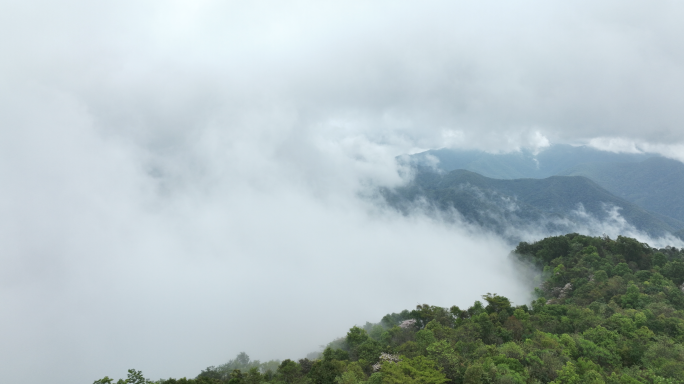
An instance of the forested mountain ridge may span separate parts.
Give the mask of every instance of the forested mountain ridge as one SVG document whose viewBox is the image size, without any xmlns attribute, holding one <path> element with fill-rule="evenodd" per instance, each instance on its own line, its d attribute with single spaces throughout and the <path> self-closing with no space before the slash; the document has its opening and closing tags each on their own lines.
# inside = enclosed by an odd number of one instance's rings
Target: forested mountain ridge
<svg viewBox="0 0 684 384">
<path fill-rule="evenodd" d="M 536 153 L 526 150 L 510 153 L 494 154 L 481 151 L 444 149 L 432 150 L 408 156 L 398 156 L 398 162 L 421 168 L 429 168 L 442 172 L 448 172 L 458 169 L 465 169 L 494 179 L 545 178 L 552 176 L 585 176 L 613 194 L 645 209 L 665 217 L 684 222 L 684 177 L 684 163 L 654 154 L 642 153 L 612 153 L 584 146 L 553 145 Z"/>
<path fill-rule="evenodd" d="M 352 327 L 343 338 L 331 342 L 319 358 L 281 361 L 274 370 L 251 364 L 246 354 L 220 367 L 209 367 L 195 378 L 158 380 L 158 384 L 193 383 L 197 384 L 284 383 L 359 384 L 382 383 L 450 383 L 459 384 L 492 383 L 615 383 L 684 383 L 684 251 L 670 247 L 656 249 L 630 238 L 589 237 L 574 233 L 530 243 L 519 243 L 511 257 L 538 270 L 539 286 L 531 305 L 514 305 L 506 297 L 488 293 L 468 308 L 420 305 L 414 309 L 386 315 L 379 323 Z M 151 383 L 138 371 L 130 370 L 128 383 Z M 94 383 L 108 383 L 113 381 L 106 377 Z"/>
<path fill-rule="evenodd" d="M 616 163 L 623 164 L 637 163 L 659 155 L 642 153 L 615 153 L 603 151 L 585 146 L 574 146 L 557 144 L 541 150 L 537 153 L 528 150 L 506 153 L 491 153 L 475 150 L 440 149 L 430 150 L 408 156 L 401 156 L 397 159 L 402 163 L 420 166 L 432 166 L 439 170 L 447 172 L 459 169 L 465 169 L 491 178 L 502 179 L 535 178 L 544 178 L 560 174 L 581 164 L 590 163 L 595 164 Z"/>
<path fill-rule="evenodd" d="M 423 204 L 427 210 L 434 208 L 443 212 L 455 209 L 468 221 L 492 230 L 516 242 L 520 240 L 512 229 L 526 228 L 530 231 L 542 232 L 548 235 L 575 231 L 593 218 L 600 221 L 614 218 L 617 213 L 636 229 L 657 237 L 676 232 L 684 227 L 684 223 L 672 218 L 650 212 L 626 200 L 614 195 L 587 178 L 580 176 L 554 176 L 543 179 L 493 179 L 465 170 L 456 170 L 446 173 L 433 172 L 429 169 L 416 167 L 414 179 L 405 186 L 392 189 L 382 189 L 381 193 L 389 204 L 407 214 L 418 204 Z"/>
<path fill-rule="evenodd" d="M 684 164 L 678 161 L 660 157 L 653 157 L 637 163 L 586 163 L 575 166 L 558 174 L 571 176 L 575 175 L 584 176 L 596 181 L 603 187 L 612 193 L 651 211 L 679 220 L 684 222 Z"/>
</svg>

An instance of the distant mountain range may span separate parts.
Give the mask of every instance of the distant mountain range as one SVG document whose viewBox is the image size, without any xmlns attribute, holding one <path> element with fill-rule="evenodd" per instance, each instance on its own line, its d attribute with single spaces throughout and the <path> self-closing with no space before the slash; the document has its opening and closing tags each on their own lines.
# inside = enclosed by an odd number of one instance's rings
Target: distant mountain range
<svg viewBox="0 0 684 384">
<path fill-rule="evenodd" d="M 679 220 L 684 222 L 684 163 L 661 157 L 653 157 L 637 163 L 589 163 L 579 164 L 560 173 L 558 175 L 577 176 L 584 176 L 596 182 L 609 191 L 616 195 L 651 211 Z"/>
<path fill-rule="evenodd" d="M 424 166 L 434 166 L 443 171 L 450 171 L 458 169 L 463 169 L 478 173 L 484 176 L 497 179 L 544 178 L 561 174 L 566 171 L 581 164 L 632 163 L 638 163 L 659 155 L 651 154 L 628 154 L 607 152 L 585 146 L 553 145 L 536 154 L 530 151 L 525 150 L 518 152 L 499 154 L 488 153 L 483 151 L 442 149 L 432 150 L 404 157 L 401 160 Z"/>
<path fill-rule="evenodd" d="M 398 160 L 412 165 L 416 172 L 414 180 L 407 186 L 381 192 L 390 204 L 406 213 L 420 204 L 425 208 L 436 209 L 443 213 L 455 208 L 466 220 L 492 229 L 517 242 L 521 231 L 541 231 L 543 235 L 568 232 L 600 223 L 624 226 L 622 219 L 638 230 L 657 237 L 671 233 L 684 238 L 684 163 L 651 154 L 618 154 L 585 147 L 554 145 L 537 154 L 522 152 L 503 154 L 492 154 L 480 151 L 432 150 L 410 156 L 402 157 Z"/>
</svg>

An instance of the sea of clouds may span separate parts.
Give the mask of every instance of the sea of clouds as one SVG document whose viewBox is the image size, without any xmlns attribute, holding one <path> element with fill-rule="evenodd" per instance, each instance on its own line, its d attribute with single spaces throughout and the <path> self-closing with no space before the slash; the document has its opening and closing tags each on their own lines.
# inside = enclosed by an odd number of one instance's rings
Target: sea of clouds
<svg viewBox="0 0 684 384">
<path fill-rule="evenodd" d="M 0 368 L 4 382 L 88 382 L 105 376 L 123 377 L 126 369 L 137 368 L 149 378 L 195 376 L 203 367 L 223 363 L 244 350 L 254 359 L 298 358 L 341 335 L 350 327 L 420 304 L 468 306 L 486 292 L 501 293 L 522 304 L 530 290 L 506 261 L 511 247 L 503 239 L 457 221 L 444 222 L 428 215 L 404 216 L 380 204 L 373 194 L 377 186 L 395 186 L 405 182 L 394 159 L 399 155 L 445 146 L 502 151 L 540 148 L 551 142 L 585 143 L 615 151 L 650 150 L 681 159 L 682 132 L 682 6 L 678 3 L 582 2 L 565 5 L 536 2 L 521 5 L 480 2 L 475 4 L 388 2 L 225 2 L 211 1 L 87 2 L 74 0 L 56 3 L 43 1 L 1 2 L 0 8 L 0 141 L 0 331 Z"/>
</svg>

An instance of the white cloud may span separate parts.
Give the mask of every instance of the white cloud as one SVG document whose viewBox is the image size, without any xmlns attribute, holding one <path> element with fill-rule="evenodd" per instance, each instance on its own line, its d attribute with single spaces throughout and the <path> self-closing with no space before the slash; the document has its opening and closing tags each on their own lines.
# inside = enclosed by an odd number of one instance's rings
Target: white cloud
<svg viewBox="0 0 684 384">
<path fill-rule="evenodd" d="M 636 143 L 632 140 L 625 138 L 620 138 L 596 137 L 598 138 L 593 138 L 589 141 L 588 145 L 595 148 L 603 151 L 607 151 L 617 153 L 643 153 L 643 151 L 638 148 Z"/>
<path fill-rule="evenodd" d="M 11 362 L 3 371 L 7 381 L 72 382 L 125 374 L 126 368 L 140 369 L 150 377 L 192 376 L 208 365 L 223 363 L 243 350 L 260 359 L 299 357 L 344 334 L 348 328 L 421 303 L 467 306 L 489 290 L 504 293 L 518 303 L 526 301 L 529 288 L 512 274 L 506 259 L 509 248 L 503 241 L 424 217 L 407 218 L 360 198 L 378 184 L 389 185 L 400 183 L 394 158 L 397 148 L 377 143 L 360 134 L 341 134 L 332 127 L 316 130 L 299 126 L 296 118 L 276 110 L 235 118 L 217 113 L 210 122 L 185 130 L 139 132 L 113 131 L 77 97 L 41 87 L 21 87 L 4 100 L 0 136 L 0 174 L 4 187 L 0 207 L 2 278 L 0 298 L 8 315 L 2 319 L 2 361 Z M 44 368 L 27 379 L 24 374 L 38 363 Z"/>
<path fill-rule="evenodd" d="M 651 143 L 643 141 L 619 137 L 598 137 L 590 140 L 588 144 L 596 149 L 618 153 L 656 153 L 666 157 L 684 162 L 684 144 L 672 143 L 674 144 L 655 143 Z"/>
</svg>

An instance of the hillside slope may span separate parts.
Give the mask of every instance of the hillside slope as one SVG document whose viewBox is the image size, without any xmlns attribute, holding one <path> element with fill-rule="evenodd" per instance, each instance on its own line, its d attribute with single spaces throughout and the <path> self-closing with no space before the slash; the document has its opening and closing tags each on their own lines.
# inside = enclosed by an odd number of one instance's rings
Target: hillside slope
<svg viewBox="0 0 684 384">
<path fill-rule="evenodd" d="M 544 383 L 561 384 L 684 383 L 684 294 L 681 288 L 684 281 L 684 251 L 670 247 L 656 249 L 630 238 L 589 237 L 572 233 L 531 243 L 520 243 L 510 257 L 537 268 L 537 298 L 530 304 L 513 305 L 505 296 L 489 293 L 468 308 L 419 305 L 414 309 L 385 315 L 379 323 L 352 327 L 345 336 L 330 343 L 320 356 L 262 364 L 252 361 L 243 353 L 224 365 L 206 368 L 194 379 L 167 379 L 153 382 L 159 384 L 441 384 L 523 384 Z M 137 370 L 129 370 L 128 383 L 152 383 Z M 108 376 L 94 384 L 113 383 Z"/>
<path fill-rule="evenodd" d="M 493 179 L 465 170 L 457 170 L 444 174 L 424 170 L 417 172 L 414 180 L 407 186 L 391 190 L 383 189 L 383 196 L 393 206 L 408 214 L 416 204 L 446 212 L 452 208 L 456 210 L 468 221 L 491 229 L 501 234 L 515 237 L 510 228 L 534 228 L 548 234 L 570 232 L 592 220 L 614 220 L 617 213 L 635 228 L 655 236 L 661 236 L 684 228 L 684 223 L 670 218 L 662 218 L 612 194 L 587 178 L 579 176 L 555 176 L 544 179 L 521 179 L 509 180 Z"/>
<path fill-rule="evenodd" d="M 593 163 L 580 164 L 560 173 L 561 175 L 576 176 L 584 176 L 596 182 L 604 188 L 617 196 L 634 203 L 648 210 L 679 220 L 684 222 L 684 163 L 675 160 L 659 157 L 653 157 L 640 162 L 632 163 Z"/>
</svg>

